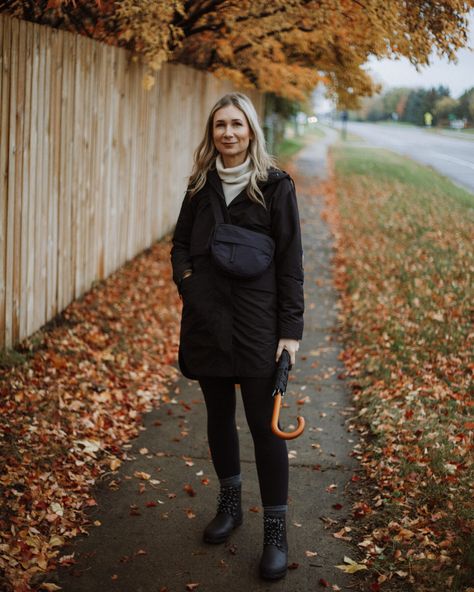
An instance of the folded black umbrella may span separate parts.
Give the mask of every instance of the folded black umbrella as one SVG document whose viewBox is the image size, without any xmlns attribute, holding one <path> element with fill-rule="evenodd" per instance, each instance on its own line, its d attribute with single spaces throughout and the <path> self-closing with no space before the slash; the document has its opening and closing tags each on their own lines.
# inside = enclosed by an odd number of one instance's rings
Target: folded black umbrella
<svg viewBox="0 0 474 592">
<path fill-rule="evenodd" d="M 283 432 L 279 427 L 279 416 L 282 398 L 286 392 L 288 380 L 289 372 L 292 368 L 290 355 L 288 351 L 284 349 L 278 361 L 275 377 L 274 389 L 272 395 L 274 399 L 274 405 L 271 428 L 274 433 L 281 438 L 286 439 L 293 439 L 299 436 L 303 432 L 305 424 L 304 418 L 300 416 L 297 417 L 298 427 L 292 432 Z"/>
<path fill-rule="evenodd" d="M 286 392 L 287 385 L 289 373 L 292 367 L 291 360 L 289 352 L 285 349 L 283 349 L 277 365 L 277 368 L 275 374 L 275 381 L 273 395 L 274 396 L 279 392 L 283 397 Z"/>
</svg>

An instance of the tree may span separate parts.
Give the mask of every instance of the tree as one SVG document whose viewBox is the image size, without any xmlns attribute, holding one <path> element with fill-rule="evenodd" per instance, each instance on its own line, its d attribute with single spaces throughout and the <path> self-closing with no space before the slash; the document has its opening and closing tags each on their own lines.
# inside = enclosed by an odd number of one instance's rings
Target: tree
<svg viewBox="0 0 474 592">
<path fill-rule="evenodd" d="M 416 89 L 411 91 L 408 97 L 405 111 L 403 116 L 403 120 L 418 125 L 424 125 L 424 114 L 427 112 L 434 113 L 437 101 L 443 97 L 449 97 L 449 89 L 446 87 L 440 86 L 436 88 L 434 86 L 430 89 Z"/>
<path fill-rule="evenodd" d="M 459 101 L 451 97 L 445 96 L 437 100 L 433 108 L 433 112 L 436 118 L 438 124 L 442 123 L 444 124 L 449 121 L 449 119 L 454 117 L 459 106 Z"/>
<path fill-rule="evenodd" d="M 403 119 L 404 110 L 405 108 L 406 102 L 410 93 L 410 89 L 403 87 L 399 87 L 388 90 L 384 95 L 383 101 L 387 117 L 389 117 L 394 113 L 396 113 L 399 119 Z"/>
<path fill-rule="evenodd" d="M 467 90 L 460 96 L 458 100 L 459 104 L 455 112 L 456 116 L 460 119 L 466 119 L 474 124 L 474 87 L 470 88 L 472 89 Z"/>
<path fill-rule="evenodd" d="M 408 88 L 401 87 L 397 87 L 392 89 L 387 90 L 383 94 L 374 96 L 363 100 L 361 108 L 354 114 L 356 118 L 363 120 L 374 121 L 379 121 L 393 118 L 394 112 L 399 120 L 403 120 L 404 112 L 408 97 L 412 91 Z"/>
<path fill-rule="evenodd" d="M 442 0 L 417 2 L 373 0 L 199 0 L 6 0 L 0 0 L 0 8 L 21 17 L 76 31 L 110 43 L 127 47 L 137 54 L 149 68 L 148 85 L 153 83 L 152 75 L 166 61 L 180 62 L 229 78 L 244 87 L 252 87 L 302 101 L 320 80 L 326 84 L 330 94 L 337 98 L 341 109 L 356 106 L 358 97 L 371 95 L 377 87 L 363 67 L 369 56 L 384 57 L 406 56 L 415 65 L 428 64 L 431 50 L 454 60 L 456 50 L 467 43 L 467 13 L 474 5 L 474 0 Z"/>
</svg>

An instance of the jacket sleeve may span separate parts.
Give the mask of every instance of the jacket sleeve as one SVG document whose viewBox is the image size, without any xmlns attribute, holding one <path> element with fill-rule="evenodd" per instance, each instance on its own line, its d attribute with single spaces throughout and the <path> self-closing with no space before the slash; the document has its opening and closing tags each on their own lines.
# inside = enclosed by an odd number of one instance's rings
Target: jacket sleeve
<svg viewBox="0 0 474 592">
<path fill-rule="evenodd" d="M 189 193 L 187 191 L 182 203 L 172 239 L 172 247 L 170 253 L 173 272 L 173 280 L 177 286 L 179 293 L 181 281 L 183 274 L 186 269 L 192 269 L 192 261 L 190 255 L 190 245 L 194 219 L 193 210 L 190 201 Z"/>
<path fill-rule="evenodd" d="M 279 338 L 302 339 L 304 322 L 304 294 L 303 285 L 304 281 L 303 260 L 303 254 L 299 214 L 294 182 L 287 178 L 281 181 L 272 201 L 272 234 L 276 244 L 275 249 L 275 258 L 278 299 L 278 324 Z"/>
</svg>

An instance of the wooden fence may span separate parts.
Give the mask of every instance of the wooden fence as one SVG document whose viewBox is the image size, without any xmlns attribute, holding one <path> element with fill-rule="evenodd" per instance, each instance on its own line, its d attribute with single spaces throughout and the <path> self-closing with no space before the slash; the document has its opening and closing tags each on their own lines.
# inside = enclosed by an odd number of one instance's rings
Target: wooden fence
<svg viewBox="0 0 474 592">
<path fill-rule="evenodd" d="M 234 89 L 229 83 L 183 66 L 165 65 L 158 75 L 156 85 L 149 92 L 142 88 L 143 67 L 132 61 L 129 52 L 93 41 L 84 37 L 0 15 L 0 347 L 11 347 L 36 330 L 90 288 L 93 281 L 104 278 L 173 228 L 192 163 L 192 154 L 202 134 L 208 110 L 221 95 Z M 256 93 L 249 94 L 260 112 L 263 99 Z"/>
</svg>

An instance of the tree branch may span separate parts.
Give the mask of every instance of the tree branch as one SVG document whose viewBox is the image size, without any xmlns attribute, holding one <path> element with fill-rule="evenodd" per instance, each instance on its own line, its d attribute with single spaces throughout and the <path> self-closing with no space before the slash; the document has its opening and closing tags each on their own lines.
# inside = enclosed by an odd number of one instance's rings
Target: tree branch
<svg viewBox="0 0 474 592">
<path fill-rule="evenodd" d="M 190 30 L 186 33 L 186 37 L 190 37 L 205 31 L 215 31 L 220 29 L 226 24 L 222 20 L 218 22 L 200 25 L 200 26 Z M 251 19 L 258 19 L 258 20 L 272 16 L 280 12 L 286 12 L 286 7 L 280 7 L 272 11 L 268 11 L 258 15 L 248 14 L 244 16 L 240 16 L 236 17 L 235 21 L 239 23 L 245 22 Z M 220 0 L 220 2 L 224 2 L 227 0 Z"/>
<path fill-rule="evenodd" d="M 184 17 L 179 13 L 180 20 L 175 21 L 175 25 L 181 28 L 185 34 L 187 36 L 195 23 L 203 16 L 222 4 L 226 2 L 226 0 L 210 0 L 207 2 L 202 3 L 200 8 L 196 8 L 195 12 L 190 12 L 188 16 Z M 191 0 L 186 3 L 186 11 L 191 9 L 197 4 Z"/>
<path fill-rule="evenodd" d="M 274 37 L 278 34 L 285 33 L 297 30 L 307 33 L 311 32 L 312 28 L 305 27 L 297 25 L 293 25 L 295 26 L 291 26 L 275 31 L 271 31 L 257 37 L 256 37 L 254 41 L 257 42 L 269 37 Z M 235 54 L 239 53 L 253 46 L 255 43 L 247 43 L 240 46 L 234 50 Z"/>
</svg>

